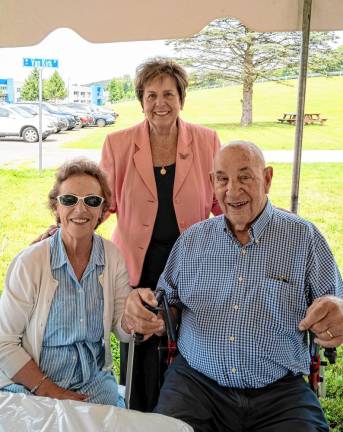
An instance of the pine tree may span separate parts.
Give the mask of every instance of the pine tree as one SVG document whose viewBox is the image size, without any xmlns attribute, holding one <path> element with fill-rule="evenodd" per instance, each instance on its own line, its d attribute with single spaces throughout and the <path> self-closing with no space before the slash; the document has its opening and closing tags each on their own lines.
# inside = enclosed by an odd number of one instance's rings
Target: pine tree
<svg viewBox="0 0 343 432">
<path fill-rule="evenodd" d="M 50 100 L 63 100 L 67 96 L 67 92 L 65 84 L 63 80 L 59 74 L 57 70 L 56 69 L 46 84 L 46 95 L 49 101 Z"/>
<path fill-rule="evenodd" d="M 301 33 L 297 32 L 279 33 L 281 32 L 265 33 L 254 32 L 236 20 L 227 18 L 215 20 L 199 33 L 189 38 L 166 42 L 172 46 L 179 56 L 178 60 L 186 66 L 193 72 L 202 75 L 210 73 L 224 79 L 228 82 L 238 83 L 243 85 L 241 125 L 246 127 L 252 123 L 253 101 L 253 86 L 255 81 L 262 78 L 267 79 L 274 75 L 280 69 L 298 65 L 300 55 L 301 39 Z M 310 66 L 312 53 L 321 53 L 322 58 L 332 50 L 332 42 L 337 39 L 333 31 L 328 33 L 312 33 L 310 43 Z"/>
<path fill-rule="evenodd" d="M 22 101 L 23 100 L 32 101 L 35 101 L 39 99 L 39 70 L 35 67 L 30 74 L 26 79 L 22 87 L 20 92 Z"/>
</svg>

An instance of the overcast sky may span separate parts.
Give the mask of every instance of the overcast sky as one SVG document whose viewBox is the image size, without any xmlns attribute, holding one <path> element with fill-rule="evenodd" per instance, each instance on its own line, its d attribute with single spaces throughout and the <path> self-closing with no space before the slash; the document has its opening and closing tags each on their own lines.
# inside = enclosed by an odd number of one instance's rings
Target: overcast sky
<svg viewBox="0 0 343 432">
<path fill-rule="evenodd" d="M 23 66 L 23 57 L 59 59 L 59 73 L 67 84 L 81 84 L 108 79 L 126 74 L 134 75 L 136 67 L 147 58 L 157 56 L 174 56 L 171 48 L 166 46 L 164 41 L 132 42 L 99 44 L 89 43 L 72 30 L 68 29 L 57 29 L 49 35 L 39 44 L 31 47 L 17 48 L 0 48 L 0 78 L 12 78 L 18 81 L 23 81 L 28 75 L 31 69 Z M 43 78 L 48 78 L 54 70 L 46 68 L 43 73 Z M 337 32 L 340 37 L 343 44 L 342 32 Z"/>
<path fill-rule="evenodd" d="M 172 50 L 165 45 L 164 41 L 131 42 L 99 44 L 89 43 L 72 30 L 68 29 L 58 29 L 53 32 L 37 45 L 31 47 L 17 48 L 0 48 L 0 78 L 13 78 L 18 81 L 23 81 L 30 72 L 31 68 L 23 67 L 23 57 L 38 58 L 59 59 L 59 65 L 58 70 L 64 80 L 72 83 L 82 84 L 121 76 L 127 73 L 134 77 L 135 69 L 141 62 L 150 57 L 172 55 Z M 43 72 L 43 78 L 48 78 L 53 70 L 46 68 Z"/>
</svg>

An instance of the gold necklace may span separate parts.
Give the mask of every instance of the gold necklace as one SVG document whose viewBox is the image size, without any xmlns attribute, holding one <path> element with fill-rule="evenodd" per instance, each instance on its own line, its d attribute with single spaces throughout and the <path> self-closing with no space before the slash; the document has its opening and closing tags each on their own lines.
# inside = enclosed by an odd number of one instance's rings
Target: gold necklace
<svg viewBox="0 0 343 432">
<path fill-rule="evenodd" d="M 160 170 L 160 174 L 164 176 L 166 173 L 167 172 L 164 166 L 162 166 Z"/>
</svg>

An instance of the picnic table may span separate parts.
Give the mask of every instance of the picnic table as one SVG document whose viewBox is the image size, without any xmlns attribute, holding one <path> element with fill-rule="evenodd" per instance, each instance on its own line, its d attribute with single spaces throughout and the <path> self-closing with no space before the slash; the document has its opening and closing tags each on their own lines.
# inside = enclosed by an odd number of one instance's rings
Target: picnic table
<svg viewBox="0 0 343 432">
<path fill-rule="evenodd" d="M 306 125 L 319 123 L 317 124 L 323 125 L 326 120 L 327 122 L 327 118 L 322 118 L 320 113 L 305 113 L 304 116 L 304 124 Z M 296 114 L 294 113 L 284 113 L 282 118 L 278 118 L 277 121 L 280 123 L 291 124 L 295 124 L 296 122 Z"/>
</svg>

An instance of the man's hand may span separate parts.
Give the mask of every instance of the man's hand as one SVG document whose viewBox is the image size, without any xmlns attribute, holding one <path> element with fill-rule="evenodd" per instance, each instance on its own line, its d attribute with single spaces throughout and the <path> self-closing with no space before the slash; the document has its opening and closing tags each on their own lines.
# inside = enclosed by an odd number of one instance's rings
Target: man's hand
<svg viewBox="0 0 343 432">
<path fill-rule="evenodd" d="M 316 299 L 308 309 L 305 318 L 300 322 L 299 327 L 300 330 L 311 330 L 316 335 L 315 342 L 323 347 L 330 348 L 336 347 L 343 343 L 343 299 L 333 296 L 325 296 Z"/>
<path fill-rule="evenodd" d="M 122 327 L 125 332 L 128 333 L 136 332 L 144 335 L 144 340 L 148 339 L 151 335 L 161 333 L 164 329 L 164 322 L 161 316 L 157 316 L 152 312 L 147 310 L 144 306 L 145 303 L 156 308 L 157 302 L 153 293 L 149 288 L 135 288 L 129 295 L 126 300 L 124 313 L 122 320 Z"/>
</svg>

